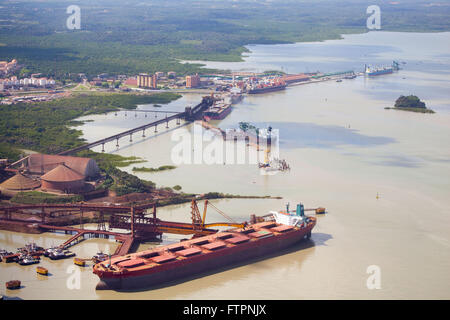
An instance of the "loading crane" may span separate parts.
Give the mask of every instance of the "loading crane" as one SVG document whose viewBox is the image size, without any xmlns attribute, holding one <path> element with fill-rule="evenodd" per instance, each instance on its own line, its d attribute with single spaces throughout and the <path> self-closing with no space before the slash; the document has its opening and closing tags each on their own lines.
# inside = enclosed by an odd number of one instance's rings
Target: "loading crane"
<svg viewBox="0 0 450 320">
<path fill-rule="evenodd" d="M 200 211 L 198 207 L 197 203 L 194 198 L 191 203 L 191 210 L 193 229 L 198 231 L 202 230 L 206 228 L 221 226 L 226 226 L 240 228 L 244 228 L 246 225 L 246 223 L 238 223 L 235 221 L 221 210 L 216 207 L 211 203 L 208 202 L 208 200 L 205 200 L 203 211 L 203 216 L 200 215 Z M 216 210 L 220 214 L 226 218 L 230 222 L 223 222 L 211 223 L 207 224 L 205 223 L 208 204 Z"/>
</svg>

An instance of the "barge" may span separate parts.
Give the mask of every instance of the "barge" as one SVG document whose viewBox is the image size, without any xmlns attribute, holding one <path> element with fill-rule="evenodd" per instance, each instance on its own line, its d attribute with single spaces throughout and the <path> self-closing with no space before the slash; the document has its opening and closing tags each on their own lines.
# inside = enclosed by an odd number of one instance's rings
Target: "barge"
<svg viewBox="0 0 450 320">
<path fill-rule="evenodd" d="M 231 104 L 227 103 L 215 103 L 215 104 L 207 109 L 204 113 L 204 117 L 206 121 L 213 120 L 222 120 L 227 116 L 228 116 L 232 109 L 232 108 Z"/>
<path fill-rule="evenodd" d="M 232 264 L 278 252 L 302 240 L 311 236 L 311 232 L 317 222 L 315 217 L 305 216 L 303 204 L 298 204 L 296 212 L 290 212 L 289 207 L 284 211 L 270 213 L 267 220 L 262 219 L 256 220 L 242 228 L 233 228 L 210 235 L 182 241 L 177 243 L 123 256 L 117 256 L 96 264 L 93 268 L 93 272 L 100 280 L 95 289 L 106 290 L 135 289 L 165 284 L 169 282 L 216 269 Z"/>
</svg>

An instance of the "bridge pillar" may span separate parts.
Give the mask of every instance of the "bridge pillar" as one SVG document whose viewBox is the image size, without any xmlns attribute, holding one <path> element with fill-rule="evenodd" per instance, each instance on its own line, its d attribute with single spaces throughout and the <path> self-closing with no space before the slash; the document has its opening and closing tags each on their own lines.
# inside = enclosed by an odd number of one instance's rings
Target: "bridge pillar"
<svg viewBox="0 0 450 320">
<path fill-rule="evenodd" d="M 157 118 L 157 112 L 155 112 L 155 118 Z"/>
<path fill-rule="evenodd" d="M 142 133 L 142 137 L 145 137 L 145 129 L 143 129 Z"/>
<path fill-rule="evenodd" d="M 119 145 L 119 140 L 117 137 L 116 142 L 116 146 L 118 149 Z"/>
<path fill-rule="evenodd" d="M 102 152 L 105 152 L 104 147 L 104 143 L 102 143 Z"/>
<path fill-rule="evenodd" d="M 166 113 L 166 128 L 169 128 L 168 124 L 167 115 Z"/>
<path fill-rule="evenodd" d="M 125 116 L 127 116 L 127 112 L 125 110 Z"/>
<path fill-rule="evenodd" d="M 134 142 L 132 140 L 132 134 L 130 134 L 130 142 Z"/>
<path fill-rule="evenodd" d="M 135 117 L 137 117 L 137 112 L 135 112 Z"/>
<path fill-rule="evenodd" d="M 155 128 L 154 132 L 157 133 L 158 132 L 157 129 L 157 125 L 155 125 Z"/>
<path fill-rule="evenodd" d="M 179 125 L 180 125 L 180 118 L 177 117 L 176 120 L 176 124 Z"/>
</svg>

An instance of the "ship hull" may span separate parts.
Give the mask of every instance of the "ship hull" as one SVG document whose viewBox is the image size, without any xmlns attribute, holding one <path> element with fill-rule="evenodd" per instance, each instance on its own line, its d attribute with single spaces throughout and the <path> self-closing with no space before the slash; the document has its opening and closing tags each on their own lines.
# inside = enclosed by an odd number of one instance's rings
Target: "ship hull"
<svg viewBox="0 0 450 320">
<path fill-rule="evenodd" d="M 210 119 L 213 120 L 222 120 L 227 116 L 229 115 L 232 109 L 232 107 L 230 106 L 226 108 L 226 109 L 219 113 L 213 112 L 206 112 L 205 115 L 206 116 Z"/>
<path fill-rule="evenodd" d="M 376 76 L 385 74 L 389 74 L 393 73 L 393 69 L 388 69 L 386 70 L 381 70 L 372 72 L 368 72 L 367 75 L 370 76 Z"/>
<path fill-rule="evenodd" d="M 186 261 L 181 261 L 174 263 L 169 263 L 157 269 L 130 274 L 125 274 L 113 277 L 100 277 L 100 281 L 97 285 L 96 290 L 112 290 L 148 288 L 175 281 L 179 281 L 194 276 L 198 276 L 205 272 L 214 270 L 253 259 L 262 257 L 279 252 L 310 236 L 316 221 L 303 228 L 273 237 L 266 238 L 241 244 L 235 247 L 226 248 L 204 255 L 200 255 L 192 257 Z"/>
<path fill-rule="evenodd" d="M 285 89 L 286 87 L 286 85 L 282 85 L 284 86 L 279 86 L 260 88 L 250 89 L 248 92 L 248 94 L 260 94 L 269 92 L 280 91 Z"/>
</svg>

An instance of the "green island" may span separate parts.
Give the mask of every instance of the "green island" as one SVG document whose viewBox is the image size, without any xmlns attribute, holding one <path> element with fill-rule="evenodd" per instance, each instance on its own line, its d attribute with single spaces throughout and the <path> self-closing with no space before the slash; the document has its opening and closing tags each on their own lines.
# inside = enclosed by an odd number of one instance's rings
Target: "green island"
<svg viewBox="0 0 450 320">
<path fill-rule="evenodd" d="M 427 109 L 425 103 L 418 98 L 418 97 L 414 95 L 404 96 L 402 95 L 397 99 L 393 108 L 387 107 L 385 109 L 401 110 L 405 111 L 409 111 L 423 113 L 435 113 L 432 109 Z"/>
</svg>

